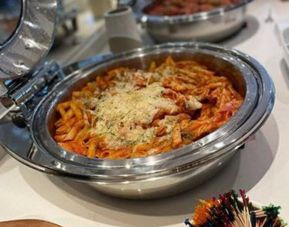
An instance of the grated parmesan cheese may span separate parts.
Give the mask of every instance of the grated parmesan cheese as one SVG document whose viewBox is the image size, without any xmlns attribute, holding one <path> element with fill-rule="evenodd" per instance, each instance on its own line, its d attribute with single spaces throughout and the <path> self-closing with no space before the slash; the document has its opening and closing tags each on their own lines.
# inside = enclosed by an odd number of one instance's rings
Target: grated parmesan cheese
<svg viewBox="0 0 289 227">
<path fill-rule="evenodd" d="M 155 115 L 160 109 L 166 109 L 170 111 L 176 111 L 179 107 L 171 100 L 161 96 L 165 89 L 158 83 L 153 83 L 144 88 L 140 89 L 130 86 L 116 85 L 117 93 L 113 95 L 109 93 L 104 94 L 98 101 L 96 105 L 95 114 L 97 121 L 96 127 L 94 130 L 95 135 L 105 136 L 105 140 L 109 147 L 118 147 L 131 145 L 150 142 L 154 137 L 154 128 L 145 129 L 140 126 L 143 124 L 148 124 L 152 122 Z"/>
</svg>

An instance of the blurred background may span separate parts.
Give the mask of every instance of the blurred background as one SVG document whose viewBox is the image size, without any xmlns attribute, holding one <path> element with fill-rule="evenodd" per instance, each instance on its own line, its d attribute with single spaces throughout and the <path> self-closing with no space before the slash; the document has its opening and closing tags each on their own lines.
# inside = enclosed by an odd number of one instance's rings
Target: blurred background
<svg viewBox="0 0 289 227">
<path fill-rule="evenodd" d="M 104 13 L 108 11 L 116 9 L 120 6 L 135 3 L 135 0 L 59 0 L 57 27 L 53 46 L 48 56 L 48 60 L 55 60 L 61 64 L 67 64 L 81 60 L 97 54 L 106 53 L 110 51 L 108 40 L 108 36 L 104 18 Z M 243 42 L 253 36 L 257 31 L 259 27 L 259 20 L 268 24 L 274 24 L 278 15 L 273 9 L 274 4 L 280 10 L 286 9 L 280 4 L 286 5 L 285 0 L 255 0 L 253 4 L 248 4 L 252 11 L 257 11 L 258 17 L 252 14 L 246 15 L 244 10 L 240 8 L 238 12 L 230 13 L 221 16 L 205 24 L 196 25 L 194 33 L 199 33 L 210 32 L 213 30 L 219 30 L 220 33 L 224 32 L 224 24 L 234 23 L 238 20 L 244 20 L 239 32 L 230 37 L 221 44 L 231 47 Z M 0 46 L 4 44 L 14 32 L 18 24 L 21 13 L 21 0 L 0 0 Z M 138 23 L 138 30 L 144 45 L 150 45 L 155 43 L 148 31 L 148 26 Z M 167 32 L 167 37 L 173 37 L 180 29 L 177 25 L 166 28 L 163 24 L 159 27 L 153 28 L 154 32 Z M 147 3 L 152 0 L 137 0 L 138 4 L 142 2 Z M 230 0 L 234 2 L 239 0 Z M 182 29 L 185 31 L 191 29 Z M 208 26 L 212 23 L 212 27 Z"/>
</svg>

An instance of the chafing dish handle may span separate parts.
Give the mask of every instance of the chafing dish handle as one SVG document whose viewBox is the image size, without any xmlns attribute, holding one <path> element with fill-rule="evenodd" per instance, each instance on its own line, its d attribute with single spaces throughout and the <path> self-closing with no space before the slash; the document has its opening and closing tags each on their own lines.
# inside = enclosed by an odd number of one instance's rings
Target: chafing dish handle
<svg viewBox="0 0 289 227">
<path fill-rule="evenodd" d="M 33 77 L 29 80 L 24 82 L 24 85 L 10 94 L 7 89 L 4 85 L 0 86 L 0 119 L 4 118 L 9 112 L 17 109 L 21 105 L 32 99 L 35 95 L 39 92 L 54 80 L 57 78 L 62 79 L 64 75 L 60 66 L 55 62 L 47 63 L 39 70 L 35 72 Z"/>
</svg>

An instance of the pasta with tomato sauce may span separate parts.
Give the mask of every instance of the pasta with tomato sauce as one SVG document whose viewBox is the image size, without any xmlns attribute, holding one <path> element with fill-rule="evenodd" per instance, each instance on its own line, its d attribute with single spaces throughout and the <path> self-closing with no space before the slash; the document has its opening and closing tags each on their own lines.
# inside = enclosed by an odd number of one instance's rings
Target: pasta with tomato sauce
<svg viewBox="0 0 289 227">
<path fill-rule="evenodd" d="M 148 70 L 143 70 L 132 68 L 121 67 L 110 70 L 103 75 L 97 75 L 94 81 L 87 83 L 82 89 L 73 91 L 70 100 L 58 104 L 56 108 L 59 115 L 55 125 L 54 139 L 65 150 L 92 158 L 107 159 L 123 159 L 144 157 L 164 153 L 191 143 L 212 132 L 226 123 L 235 113 L 243 102 L 243 97 L 234 89 L 232 84 L 226 77 L 219 75 L 196 62 L 189 60 L 175 61 L 169 56 L 162 64 L 158 65 L 153 61 Z"/>
<path fill-rule="evenodd" d="M 227 6 L 237 4 L 241 2 L 240 0 L 155 0 L 143 10 L 145 14 L 156 16 L 166 16 L 187 15 L 208 11 L 218 8 Z"/>
</svg>

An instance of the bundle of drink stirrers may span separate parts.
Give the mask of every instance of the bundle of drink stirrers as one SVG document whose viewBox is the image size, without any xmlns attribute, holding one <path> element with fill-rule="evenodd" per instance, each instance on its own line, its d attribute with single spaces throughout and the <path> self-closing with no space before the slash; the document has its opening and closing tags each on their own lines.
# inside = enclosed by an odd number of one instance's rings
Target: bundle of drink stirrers
<svg viewBox="0 0 289 227">
<path fill-rule="evenodd" d="M 279 213 L 280 207 L 278 206 L 270 205 L 266 207 L 260 208 L 251 203 L 249 199 L 246 195 L 244 190 L 240 190 L 240 196 L 233 190 L 229 192 L 219 196 L 219 198 L 213 198 L 205 201 L 201 199 L 195 208 L 194 213 L 192 217 L 185 220 L 185 224 L 189 227 L 281 227 L 286 226 L 283 220 L 279 217 Z"/>
</svg>

